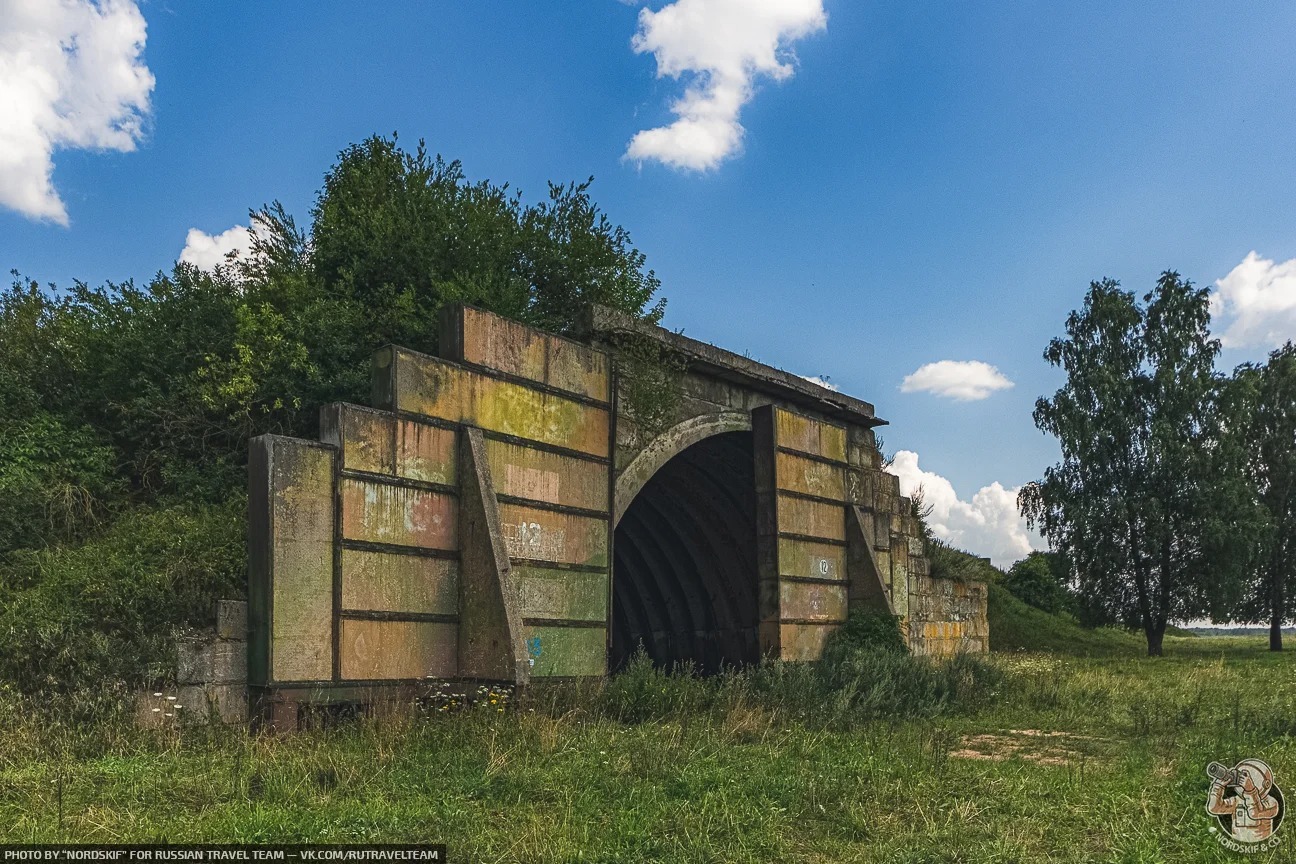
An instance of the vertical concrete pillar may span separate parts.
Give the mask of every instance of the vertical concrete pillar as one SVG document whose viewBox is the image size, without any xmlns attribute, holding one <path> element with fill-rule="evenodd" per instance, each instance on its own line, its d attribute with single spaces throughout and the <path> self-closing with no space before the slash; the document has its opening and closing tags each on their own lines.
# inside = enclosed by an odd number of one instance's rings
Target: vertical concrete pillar
<svg viewBox="0 0 1296 864">
<path fill-rule="evenodd" d="M 334 677 L 335 585 L 335 450 L 323 444 L 266 434 L 250 441 L 249 482 L 249 543 L 248 680 L 253 686 L 331 681 Z"/>
<path fill-rule="evenodd" d="M 777 487 L 774 406 L 766 405 L 752 410 L 752 427 L 756 500 L 758 607 L 759 624 L 758 629 L 760 649 L 763 656 L 778 658 L 782 656 L 781 633 L 781 605 L 780 601 L 778 492 Z"/>
</svg>

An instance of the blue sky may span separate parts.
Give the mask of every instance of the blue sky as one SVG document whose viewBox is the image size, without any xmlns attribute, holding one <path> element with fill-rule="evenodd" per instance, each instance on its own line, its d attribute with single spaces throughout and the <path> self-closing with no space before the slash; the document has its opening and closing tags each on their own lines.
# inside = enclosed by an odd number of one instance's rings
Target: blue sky
<svg viewBox="0 0 1296 864">
<path fill-rule="evenodd" d="M 1031 425 L 1032 402 L 1061 382 L 1040 356 L 1092 279 L 1111 276 L 1142 292 L 1168 267 L 1219 292 L 1225 367 L 1262 356 L 1278 339 L 1296 337 L 1295 114 L 1294 3 L 849 3 L 838 0 L 683 0 L 642 4 L 595 0 L 574 4 L 512 2 L 250 3 L 0 0 L 0 113 L 23 121 L 0 126 L 0 265 L 44 282 L 145 280 L 180 256 L 191 228 L 214 236 L 247 222 L 247 210 L 277 198 L 302 220 L 338 150 L 373 133 L 391 133 L 463 162 L 470 177 L 509 182 L 534 200 L 550 181 L 596 178 L 592 193 L 614 220 L 626 226 L 663 282 L 669 327 L 831 384 L 875 403 L 905 483 L 925 482 L 948 537 L 1004 563 L 1030 543 L 1011 510 L 1012 490 L 1056 459 L 1056 448 Z"/>
</svg>

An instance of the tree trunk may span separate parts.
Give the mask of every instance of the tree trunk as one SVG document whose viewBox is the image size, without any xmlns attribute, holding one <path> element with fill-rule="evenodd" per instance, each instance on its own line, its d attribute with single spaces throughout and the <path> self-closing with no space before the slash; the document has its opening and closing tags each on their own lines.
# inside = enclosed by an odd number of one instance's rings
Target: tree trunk
<svg viewBox="0 0 1296 864">
<path fill-rule="evenodd" d="M 1282 626 L 1285 607 L 1285 591 L 1283 567 L 1280 560 L 1276 560 L 1272 566 L 1271 581 L 1272 590 L 1271 597 L 1271 612 L 1270 651 L 1282 651 Z"/>
<path fill-rule="evenodd" d="M 1156 624 L 1153 624 L 1145 628 L 1145 633 L 1147 640 L 1147 654 L 1151 657 L 1158 657 L 1163 655 L 1163 641 L 1166 625 L 1164 620 Z"/>
</svg>

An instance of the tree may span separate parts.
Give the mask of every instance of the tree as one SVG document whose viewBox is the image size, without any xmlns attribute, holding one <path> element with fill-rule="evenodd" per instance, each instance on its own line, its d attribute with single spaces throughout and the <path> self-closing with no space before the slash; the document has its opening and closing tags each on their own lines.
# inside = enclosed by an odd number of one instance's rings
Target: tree
<svg viewBox="0 0 1296 864">
<path fill-rule="evenodd" d="M 1003 586 L 1020 600 L 1039 609 L 1054 614 L 1067 610 L 1070 605 L 1070 599 L 1066 583 L 1066 573 L 1058 554 L 1033 550 L 1027 557 L 1014 563 L 1002 581 Z"/>
<path fill-rule="evenodd" d="M 1221 443 L 1220 380 L 1213 367 L 1220 343 L 1209 336 L 1209 293 L 1167 270 L 1141 305 L 1113 279 L 1092 283 L 1083 308 L 1068 315 L 1065 339 L 1052 339 L 1044 355 L 1048 362 L 1065 370 L 1068 380 L 1052 399 L 1038 399 L 1033 416 L 1038 429 L 1059 439 L 1062 462 L 1047 469 L 1043 480 L 1024 486 L 1018 501 L 1024 515 L 1073 566 L 1082 605 L 1104 617 L 1145 631 L 1149 655 L 1159 656 L 1168 620 L 1219 612 L 1238 578 L 1238 544 L 1243 537 L 1230 524 L 1245 496 Z"/>
<path fill-rule="evenodd" d="M 1296 613 L 1296 540 L 1296 346 L 1291 341 L 1269 355 L 1267 364 L 1242 364 L 1234 372 L 1235 429 L 1243 441 L 1246 475 L 1259 510 L 1259 528 L 1252 559 L 1256 572 L 1232 617 L 1249 623 L 1266 620 L 1270 623 L 1270 650 L 1282 651 L 1282 626 L 1285 619 Z"/>
</svg>

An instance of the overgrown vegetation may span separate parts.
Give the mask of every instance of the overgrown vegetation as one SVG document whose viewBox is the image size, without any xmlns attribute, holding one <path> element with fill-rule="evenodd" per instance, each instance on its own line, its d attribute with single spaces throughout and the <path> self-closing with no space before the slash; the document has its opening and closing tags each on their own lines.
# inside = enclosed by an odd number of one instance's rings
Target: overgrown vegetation
<svg viewBox="0 0 1296 864">
<path fill-rule="evenodd" d="M 1167 657 L 1143 659 L 1138 636 L 1129 636 L 1127 649 L 1092 658 L 1011 651 L 986 658 L 1004 680 L 981 707 L 897 721 L 859 716 L 845 724 L 811 724 L 756 696 L 753 682 L 663 675 L 646 665 L 608 685 L 602 706 L 535 699 L 500 714 L 491 708 L 358 722 L 277 739 L 184 724 L 149 732 L 122 725 L 51 723 L 13 695 L 0 697 L 0 841 L 446 842 L 454 861 L 735 861 L 803 860 L 879 862 L 1138 861 L 1215 862 L 1225 860 L 1204 810 L 1207 763 L 1255 756 L 1281 768 L 1296 761 L 1296 695 L 1288 655 L 1270 655 L 1257 640 L 1168 638 Z M 1257 861 L 1284 861 L 1286 843 Z"/>
<path fill-rule="evenodd" d="M 394 138 L 374 137 L 344 150 L 327 174 L 305 230 L 277 202 L 252 214 L 252 254 L 205 273 L 183 263 L 139 287 L 131 282 L 56 290 L 20 277 L 0 297 L 0 677 L 33 692 L 63 690 L 114 677 L 140 681 L 161 660 L 172 627 L 203 623 L 215 598 L 243 592 L 246 566 L 241 527 L 248 439 L 265 432 L 316 437 L 319 406 L 332 401 L 368 402 L 370 354 L 387 342 L 434 352 L 439 310 L 449 302 L 468 302 L 561 334 L 574 330 L 586 305 L 599 302 L 647 322 L 660 319 L 659 282 L 623 228 L 614 225 L 590 198 L 590 182 L 549 186 L 547 199 L 530 205 L 505 185 L 469 181 L 458 163 L 401 148 Z"/>
</svg>

